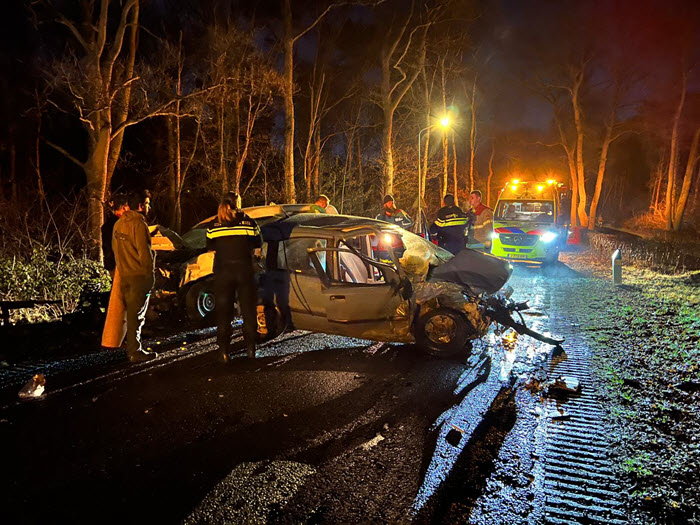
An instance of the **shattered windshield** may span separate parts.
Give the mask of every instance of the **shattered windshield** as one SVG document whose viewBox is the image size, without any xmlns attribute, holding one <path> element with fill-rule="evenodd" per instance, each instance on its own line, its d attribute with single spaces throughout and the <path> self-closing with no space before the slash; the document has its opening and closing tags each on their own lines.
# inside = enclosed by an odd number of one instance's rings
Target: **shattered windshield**
<svg viewBox="0 0 700 525">
<path fill-rule="evenodd" d="M 502 200 L 498 202 L 495 214 L 495 219 L 507 221 L 544 222 L 554 222 L 554 207 L 552 201 L 533 200 Z"/>
<path fill-rule="evenodd" d="M 405 250 L 400 260 L 402 266 L 409 274 L 424 274 L 428 271 L 428 266 L 437 266 L 447 261 L 453 257 L 453 254 L 424 239 L 417 235 L 406 231 L 401 231 L 400 235 L 405 246 Z"/>
</svg>

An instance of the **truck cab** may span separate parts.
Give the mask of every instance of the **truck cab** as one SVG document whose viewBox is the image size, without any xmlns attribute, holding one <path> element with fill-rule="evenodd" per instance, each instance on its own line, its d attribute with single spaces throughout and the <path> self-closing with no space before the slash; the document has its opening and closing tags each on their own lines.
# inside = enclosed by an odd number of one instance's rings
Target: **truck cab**
<svg viewBox="0 0 700 525">
<path fill-rule="evenodd" d="M 545 263 L 557 262 L 559 256 L 560 248 L 566 243 L 569 224 L 569 190 L 562 184 L 552 179 L 545 181 L 522 181 L 514 179 L 507 183 L 499 193 L 498 199 L 494 212 L 494 230 L 492 234 L 491 254 L 503 258 L 514 261 Z"/>
</svg>

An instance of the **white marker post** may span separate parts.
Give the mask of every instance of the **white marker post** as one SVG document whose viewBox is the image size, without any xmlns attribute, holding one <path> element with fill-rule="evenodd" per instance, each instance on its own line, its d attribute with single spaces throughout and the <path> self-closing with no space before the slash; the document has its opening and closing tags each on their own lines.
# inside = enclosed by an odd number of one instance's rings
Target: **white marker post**
<svg viewBox="0 0 700 525">
<path fill-rule="evenodd" d="M 612 254 L 612 263 L 613 285 L 622 285 L 622 270 L 621 253 L 619 249 Z"/>
</svg>

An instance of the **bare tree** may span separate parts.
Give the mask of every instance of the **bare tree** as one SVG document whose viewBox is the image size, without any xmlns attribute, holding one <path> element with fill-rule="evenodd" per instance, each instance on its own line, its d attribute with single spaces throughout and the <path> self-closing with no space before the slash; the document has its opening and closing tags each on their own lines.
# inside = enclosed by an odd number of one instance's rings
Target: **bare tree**
<svg viewBox="0 0 700 525">
<path fill-rule="evenodd" d="M 666 229 L 669 231 L 674 229 L 674 213 L 676 201 L 676 174 L 678 161 L 679 139 L 679 132 L 681 116 L 686 97 L 687 89 L 688 74 L 686 69 L 682 69 L 681 76 L 681 87 L 679 99 L 674 116 L 673 121 L 670 147 L 666 194 L 666 204 L 665 209 Z"/>
<path fill-rule="evenodd" d="M 469 191 L 474 190 L 474 162 L 476 150 L 476 97 L 477 73 L 475 70 L 470 92 L 467 91 L 467 88 L 465 84 L 465 92 L 467 92 L 470 112 L 469 156 Z"/>
<path fill-rule="evenodd" d="M 385 168 L 383 186 L 383 193 L 391 193 L 393 189 L 395 171 L 393 153 L 394 115 L 400 103 L 423 69 L 425 58 L 425 39 L 431 22 L 419 23 L 420 13 L 416 13 L 415 0 L 413 0 L 407 16 L 403 21 L 397 22 L 396 17 L 392 19 L 381 50 L 380 59 L 381 70 L 380 103 L 383 113 L 382 146 Z M 410 61 L 413 57 L 411 53 L 418 54 L 411 69 Z M 409 69 L 414 70 L 409 76 Z"/>
<path fill-rule="evenodd" d="M 212 173 L 216 173 L 222 190 L 240 192 L 244 170 L 249 158 L 256 136 L 255 130 L 261 118 L 271 112 L 275 97 L 283 92 L 283 80 L 272 65 L 270 56 L 257 51 L 251 36 L 231 24 L 212 28 L 208 36 L 208 70 L 206 74 L 206 94 L 204 113 L 212 116 L 203 135 L 207 163 Z"/>
<path fill-rule="evenodd" d="M 285 161 L 284 165 L 285 181 L 285 200 L 289 203 L 296 203 L 296 192 L 294 176 L 294 141 L 295 127 L 294 104 L 294 47 L 297 41 L 319 24 L 330 11 L 349 2 L 338 2 L 330 5 L 308 25 L 295 33 L 294 28 L 291 4 L 291 0 L 282 0 L 282 7 L 284 27 L 283 47 L 284 51 L 284 90 L 285 128 L 284 136 L 285 140 Z"/>
<path fill-rule="evenodd" d="M 690 189 L 695 175 L 696 169 L 700 156 L 698 152 L 698 148 L 700 140 L 700 126 L 694 132 L 686 165 L 686 168 L 679 196 L 673 211 L 673 230 L 678 231 L 681 227 L 688 200 Z"/>
<path fill-rule="evenodd" d="M 491 142 L 491 152 L 489 158 L 488 168 L 487 185 L 487 206 L 490 206 L 491 187 L 491 183 L 494 173 L 493 167 L 493 163 L 495 155 L 495 138 L 493 138 Z"/>
<path fill-rule="evenodd" d="M 55 64 L 56 79 L 68 88 L 74 107 L 87 134 L 87 159 L 82 161 L 62 147 L 52 142 L 46 142 L 82 169 L 87 177 L 88 207 L 88 231 L 91 255 L 101 260 L 101 227 L 103 219 L 102 204 L 119 157 L 126 127 L 130 124 L 129 118 L 132 85 L 135 80 L 134 72 L 139 24 L 139 0 L 127 0 L 120 3 L 108 0 L 101 0 L 97 6 L 92 3 L 86 3 L 82 12 L 82 19 L 76 22 L 59 13 L 55 13 L 56 21 L 67 28 L 77 48 L 71 48 L 68 56 Z M 110 6 L 118 18 L 114 21 L 110 15 Z"/>
<path fill-rule="evenodd" d="M 617 139 L 631 130 L 620 129 L 620 124 L 617 120 L 617 116 L 622 96 L 626 90 L 627 85 L 622 79 L 620 70 L 616 70 L 614 77 L 613 92 L 611 99 L 610 111 L 604 125 L 604 132 L 598 166 L 595 189 L 591 201 L 589 215 L 588 229 L 592 231 L 595 228 L 597 220 L 597 211 L 605 175 L 610 145 Z"/>
<path fill-rule="evenodd" d="M 577 211 L 580 224 L 585 228 L 588 224 L 588 217 L 586 211 L 586 206 L 587 200 L 585 182 L 584 149 L 584 136 L 583 111 L 581 97 L 581 90 L 583 85 L 588 59 L 583 59 L 569 66 L 571 83 L 564 88 L 570 95 L 574 118 L 576 137 L 576 161 L 578 200 Z"/>
</svg>

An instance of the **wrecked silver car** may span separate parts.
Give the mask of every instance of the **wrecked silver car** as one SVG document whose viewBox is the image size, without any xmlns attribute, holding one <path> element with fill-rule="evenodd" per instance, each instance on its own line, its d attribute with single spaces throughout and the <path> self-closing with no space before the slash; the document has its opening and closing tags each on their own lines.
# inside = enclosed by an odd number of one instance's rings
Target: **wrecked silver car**
<svg viewBox="0 0 700 525">
<path fill-rule="evenodd" d="M 262 260 L 266 258 L 268 249 L 276 249 L 277 267 L 286 270 L 290 279 L 289 303 L 294 326 L 299 329 L 379 341 L 416 343 L 428 352 L 441 355 L 453 355 L 469 351 L 472 340 L 484 336 L 493 321 L 554 345 L 562 342 L 531 332 L 524 323 L 513 320 L 512 314 L 526 308 L 527 304 L 517 304 L 509 299 L 509 290 L 504 287 L 512 272 L 511 264 L 489 255 L 466 249 L 455 256 L 426 240 L 395 225 L 361 217 L 305 213 L 304 205 L 252 207 L 244 211 L 259 222 L 264 240 Z M 195 319 L 209 317 L 215 308 L 212 272 L 213 253 L 205 251 L 205 234 L 208 221 L 204 221 L 182 237 L 183 249 L 200 250 L 199 254 L 187 261 L 181 271 L 179 293 L 184 296 L 188 314 Z M 262 305 L 259 309 L 259 328 L 269 339 L 284 329 L 276 320 L 262 314 Z"/>
</svg>

